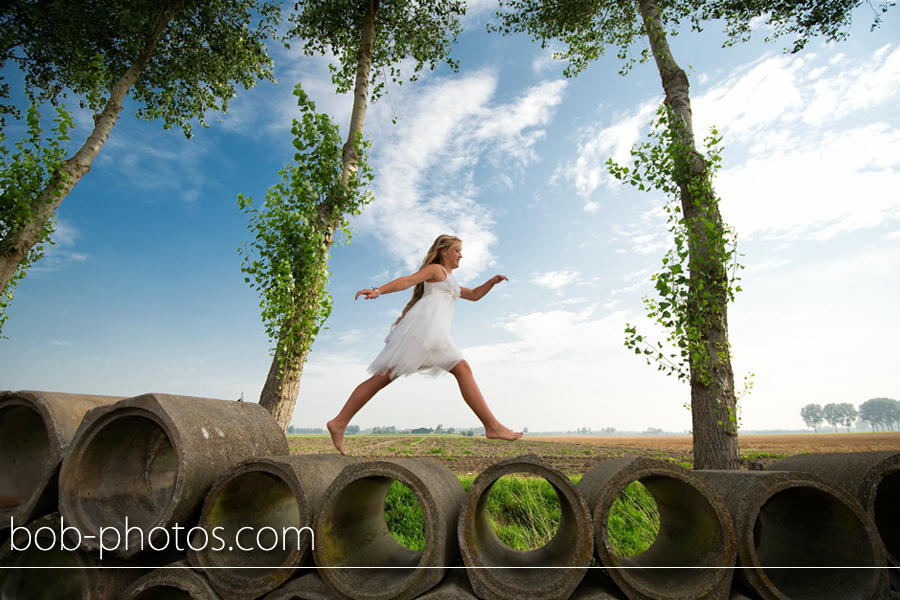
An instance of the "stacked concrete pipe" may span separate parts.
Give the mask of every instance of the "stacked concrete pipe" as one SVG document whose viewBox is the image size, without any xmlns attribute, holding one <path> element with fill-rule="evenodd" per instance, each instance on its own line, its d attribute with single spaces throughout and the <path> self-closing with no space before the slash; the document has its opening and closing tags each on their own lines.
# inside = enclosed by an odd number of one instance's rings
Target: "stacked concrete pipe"
<svg viewBox="0 0 900 600">
<path fill-rule="evenodd" d="M 114 558 L 107 558 L 101 561 L 97 555 L 76 549 L 65 540 L 62 534 L 64 525 L 57 512 L 42 517 L 23 527 L 15 526 L 13 535 L 0 549 L 0 565 L 9 568 L 0 575 L 0 598 L 6 599 L 85 600 L 117 600 L 122 592 L 138 577 L 150 570 L 149 566 L 127 565 Z"/>
<path fill-rule="evenodd" d="M 60 511 L 65 520 L 80 531 L 82 548 L 128 560 L 146 552 L 175 548 L 187 550 L 186 535 L 196 523 L 204 497 L 214 483 L 238 463 L 251 457 L 289 454 L 288 444 L 282 431 L 268 412 L 257 404 L 160 394 L 146 394 L 93 409 L 87 412 L 63 461 L 60 473 Z"/>
<path fill-rule="evenodd" d="M 222 600 L 209 583 L 207 579 L 203 574 L 191 569 L 186 560 L 180 560 L 166 567 L 154 570 L 138 579 L 123 592 L 118 600 Z"/>
<path fill-rule="evenodd" d="M 819 600 L 864 600 L 885 598 L 888 593 L 886 569 L 872 568 L 885 563 L 885 554 L 874 524 L 858 501 L 838 486 L 823 478 L 808 473 L 777 471 L 695 471 L 696 475 L 708 482 L 721 495 L 733 518 L 738 537 L 738 556 L 735 583 L 740 591 L 763 600 L 783 600 L 793 598 L 815 598 Z"/>
<path fill-rule="evenodd" d="M 338 455 L 304 455 L 261 458 L 244 462 L 233 469 L 214 486 L 206 498 L 198 524 L 204 531 L 195 533 L 199 543 L 190 545 L 188 555 L 191 564 L 206 572 L 211 584 L 222 596 L 236 600 L 257 598 L 275 589 L 294 575 L 311 557 L 313 516 L 319 512 L 325 492 L 345 467 L 359 461 L 354 458 Z M 214 533 L 223 542 L 216 544 L 208 543 Z"/>
<path fill-rule="evenodd" d="M 595 568 L 591 568 L 569 600 L 628 600 L 628 598 L 606 573 L 601 569 Z"/>
<path fill-rule="evenodd" d="M 780 460 L 771 465 L 767 470 L 797 471 L 815 474 L 835 483 L 856 498 L 874 522 L 886 550 L 893 587 L 900 591 L 900 451 L 811 454 L 797 455 Z"/>
<path fill-rule="evenodd" d="M 30 391 L 1 391 L 0 396 L 0 541 L 9 535 L 10 523 L 22 527 L 38 517 L 58 511 L 58 475 L 62 459 L 86 412 L 95 407 L 110 404 L 121 399 L 116 397 Z"/>
<path fill-rule="evenodd" d="M 501 600 L 544 600 L 569 598 L 584 576 L 590 564 L 593 544 L 592 523 L 588 507 L 570 480 L 546 461 L 535 455 L 525 455 L 503 460 L 488 467 L 472 482 L 459 518 L 459 538 L 460 548 L 473 590 L 479 597 Z M 553 487 L 559 499 L 561 518 L 557 533 L 545 546 L 529 551 L 518 551 L 509 547 L 499 539 L 490 524 L 487 511 L 489 493 L 496 481 L 504 475 L 526 474 L 543 478 Z"/>
<path fill-rule="evenodd" d="M 338 600 L 338 597 L 325 584 L 317 572 L 309 572 L 289 581 L 265 597 L 265 600 Z"/>
<path fill-rule="evenodd" d="M 439 583 L 459 554 L 456 536 L 457 515 L 465 494 L 458 479 L 445 465 L 425 459 L 396 459 L 353 464 L 346 467 L 327 490 L 314 526 L 316 543 L 313 554 L 321 578 L 339 598 L 358 600 L 412 600 Z M 394 539 L 387 526 L 384 513 L 385 497 L 394 481 L 399 481 L 413 492 L 423 512 L 426 543 L 423 551 L 415 551 L 404 547 Z"/>
<path fill-rule="evenodd" d="M 580 479 L 578 489 L 592 510 L 594 527 L 594 549 L 599 562 L 608 569 L 609 575 L 631 600 L 702 598 L 725 600 L 729 593 L 737 549 L 735 528 L 723 502 L 712 486 L 684 468 L 663 461 L 641 458 L 607 460 L 593 468 Z M 633 557 L 620 557 L 613 552 L 609 537 L 608 516 L 614 501 L 633 481 L 643 484 L 654 498 L 659 511 L 660 529 L 654 542 L 645 552 Z"/>
</svg>

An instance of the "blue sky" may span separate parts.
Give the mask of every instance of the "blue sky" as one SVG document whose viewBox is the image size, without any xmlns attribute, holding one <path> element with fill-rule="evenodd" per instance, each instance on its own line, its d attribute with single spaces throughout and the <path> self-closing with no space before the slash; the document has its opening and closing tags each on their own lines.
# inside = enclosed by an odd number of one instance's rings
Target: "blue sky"
<svg viewBox="0 0 900 600">
<path fill-rule="evenodd" d="M 336 413 L 379 350 L 408 293 L 354 302 L 354 292 L 414 271 L 435 235 L 447 232 L 464 238 L 460 282 L 472 288 L 498 272 L 511 278 L 478 303 L 459 301 L 452 331 L 496 415 L 510 427 L 534 431 L 591 428 L 690 430 L 689 389 L 628 352 L 623 345 L 626 321 L 652 331 L 641 304 L 669 243 L 661 194 L 635 192 L 611 179 L 603 165 L 610 156 L 625 162 L 632 144 L 643 137 L 663 95 L 654 65 L 639 65 L 623 79 L 615 56 L 603 58 L 575 79 L 564 79 L 561 64 L 526 39 L 484 33 L 493 3 L 471 3 L 455 53 L 461 64 L 458 74 L 443 68 L 390 91 L 367 112 L 366 135 L 372 139 L 375 201 L 353 223 L 355 236 L 332 251 L 330 288 L 335 307 L 306 364 L 293 424 L 319 428 Z M 724 164 L 716 182 L 724 218 L 738 231 L 743 287 L 728 315 L 736 381 L 753 372 L 754 392 L 740 401 L 745 429 L 804 428 L 798 410 L 807 403 L 849 402 L 856 405 L 876 396 L 900 398 L 897 299 L 900 295 L 900 52 L 897 16 L 889 12 L 881 29 L 869 33 L 870 11 L 858 12 L 848 40 L 834 45 L 815 40 L 799 55 L 782 54 L 784 44 L 755 41 L 723 49 L 715 26 L 670 40 L 677 60 L 689 70 L 697 135 L 716 125 L 724 137 Z M 237 247 L 250 236 L 235 200 L 240 192 L 260 201 L 292 154 L 289 122 L 298 115 L 292 88 L 299 79 L 313 99 L 346 130 L 352 98 L 334 95 L 325 60 L 273 46 L 278 86 L 267 82 L 235 98 L 228 113 L 191 138 L 133 118 L 136 106 L 128 105 L 92 170 L 61 205 L 55 244 L 18 289 L 0 345 L 0 387 L 132 396 L 150 391 L 255 401 L 271 364 L 256 295 L 243 281 Z M 354 421 L 362 427 L 476 426 L 477 421 L 459 398 L 453 379 L 412 376 L 389 386 Z M 75 146 L 89 132 L 91 114 L 78 112 Z"/>
</svg>

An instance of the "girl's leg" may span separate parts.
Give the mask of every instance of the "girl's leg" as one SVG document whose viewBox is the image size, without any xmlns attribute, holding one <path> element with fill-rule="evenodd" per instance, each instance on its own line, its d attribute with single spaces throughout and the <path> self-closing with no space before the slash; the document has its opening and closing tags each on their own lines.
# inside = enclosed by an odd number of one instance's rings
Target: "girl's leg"
<svg viewBox="0 0 900 600">
<path fill-rule="evenodd" d="M 463 398 L 485 427 L 486 438 L 513 441 L 523 436 L 522 432 L 514 432 L 500 423 L 490 410 L 474 378 L 471 368 L 464 359 L 449 371 L 457 380 Z"/>
<path fill-rule="evenodd" d="M 326 424 L 334 445 L 341 454 L 345 454 L 343 446 L 344 431 L 355 414 L 359 412 L 372 397 L 392 382 L 389 371 L 384 375 L 374 375 L 356 387 L 337 416 Z"/>
</svg>

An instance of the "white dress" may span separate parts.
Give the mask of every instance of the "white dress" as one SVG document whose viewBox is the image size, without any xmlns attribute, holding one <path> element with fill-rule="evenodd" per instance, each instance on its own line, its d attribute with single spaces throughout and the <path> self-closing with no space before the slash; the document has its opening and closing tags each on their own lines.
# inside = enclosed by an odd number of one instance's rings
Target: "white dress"
<svg viewBox="0 0 900 600">
<path fill-rule="evenodd" d="M 436 283 L 424 282 L 424 295 L 393 328 L 385 339 L 385 347 L 368 368 L 368 373 L 383 375 L 390 369 L 392 378 L 419 372 L 436 378 L 452 369 L 464 358 L 450 338 L 449 333 L 456 299 L 460 296 L 460 287 L 450 272 L 444 280 Z"/>
</svg>

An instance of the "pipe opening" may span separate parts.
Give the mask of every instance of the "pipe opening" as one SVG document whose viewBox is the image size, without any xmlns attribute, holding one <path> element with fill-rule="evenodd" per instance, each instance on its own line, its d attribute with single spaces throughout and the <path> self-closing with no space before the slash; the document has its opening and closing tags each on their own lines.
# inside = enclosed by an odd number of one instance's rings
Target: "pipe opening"
<svg viewBox="0 0 900 600">
<path fill-rule="evenodd" d="M 37 490 L 43 479 L 44 471 L 50 458 L 49 438 L 43 421 L 39 413 L 26 406 L 14 405 L 0 409 L 0 492 L 0 510 L 11 510 L 28 501 Z"/>
<path fill-rule="evenodd" d="M 122 544 L 146 548 L 150 542 L 144 533 L 157 525 L 174 494 L 178 475 L 179 466 L 172 443 L 163 428 L 153 420 L 137 416 L 127 416 L 110 420 L 102 426 L 88 442 L 74 468 L 71 489 L 79 491 L 74 497 L 79 510 L 86 519 L 82 526 L 97 534 L 103 527 L 106 531 L 105 547 L 114 547 L 117 529 Z"/>
<path fill-rule="evenodd" d="M 487 495 L 488 499 L 487 509 L 490 526 L 497 538 L 511 550 L 530 551 L 546 546 L 558 534 L 561 512 L 559 496 L 551 483 L 542 477 L 527 477 L 519 474 L 503 475 L 493 483 Z"/>
<path fill-rule="evenodd" d="M 491 567 L 489 573 L 491 579 L 513 588 L 525 590 L 550 589 L 559 581 L 567 581 L 577 556 L 579 534 L 576 513 L 566 494 L 552 482 L 542 477 L 525 477 L 514 473 L 499 477 L 487 486 L 477 499 L 470 523 L 474 543 L 471 550 L 477 554 L 479 564 Z M 499 500 L 506 504 L 504 510 L 519 511 L 522 522 L 529 523 L 534 537 L 540 537 L 542 545 L 524 550 L 516 549 L 502 539 L 503 529 L 492 522 L 490 506 L 494 501 L 495 488 L 499 493 Z M 552 517 L 535 515 L 541 509 L 536 505 L 542 498 L 556 502 Z M 531 493 L 531 499 L 523 503 L 517 493 Z M 525 486 L 543 489 L 541 493 L 523 491 Z M 500 479 L 515 483 L 497 486 Z M 527 545 L 534 545 L 533 539 Z"/>
<path fill-rule="evenodd" d="M 62 600 L 81 600 L 83 596 L 83 580 L 81 571 L 73 553 L 55 547 L 48 550 L 29 549 L 22 552 L 2 585 L 0 596 L 5 600 L 32 600 L 36 598 L 50 598 Z M 47 544 L 46 539 L 42 539 L 41 544 Z"/>
<path fill-rule="evenodd" d="M 395 539 L 388 527 L 385 515 L 385 505 L 387 494 L 395 480 L 385 476 L 369 476 L 352 481 L 341 489 L 320 516 L 321 524 L 317 531 L 321 533 L 321 539 L 317 539 L 317 549 L 326 557 L 325 565 L 340 568 L 341 585 L 347 589 L 376 590 L 382 593 L 389 589 L 401 588 L 407 579 L 415 574 L 422 561 L 424 552 L 409 549 Z M 351 567 L 393 567 L 382 569 L 355 569 Z"/>
<path fill-rule="evenodd" d="M 896 471 L 885 477 L 878 486 L 875 498 L 874 515 L 876 527 L 888 553 L 895 557 L 900 557 L 900 509 L 900 471 Z"/>
<path fill-rule="evenodd" d="M 608 537 L 613 554 L 619 557 L 629 557 L 638 555 L 646 551 L 657 538 L 660 526 L 659 510 L 653 496 L 639 480 L 630 484 L 617 496 L 609 510 L 608 523 Z"/>
<path fill-rule="evenodd" d="M 300 523 L 301 510 L 294 492 L 282 478 L 267 472 L 252 471 L 234 477 L 220 489 L 214 500 L 205 524 L 206 535 L 201 531 L 195 532 L 190 544 L 201 552 L 210 567 L 255 567 L 251 569 L 232 569 L 215 573 L 237 581 L 258 579 L 288 563 L 297 552 L 305 552 L 312 540 L 311 523 Z"/>
<path fill-rule="evenodd" d="M 781 491 L 770 497 L 760 509 L 754 525 L 753 540 L 759 565 L 763 568 L 778 567 L 766 571 L 766 576 L 774 587 L 787 597 L 807 597 L 822 600 L 846 600 L 850 598 L 862 598 L 871 583 L 872 575 L 869 568 L 875 564 L 875 553 L 865 527 L 852 510 L 832 494 L 810 487 L 793 487 Z M 801 567 L 833 567 L 827 568 L 805 569 Z"/>
<path fill-rule="evenodd" d="M 421 551 L 425 549 L 426 540 L 424 516 L 421 506 L 410 488 L 399 481 L 394 481 L 389 489 L 385 500 L 384 513 L 387 527 L 394 539 L 405 548 L 415 551 Z"/>
<path fill-rule="evenodd" d="M 649 494 L 658 512 L 657 532 L 655 538 L 644 551 L 629 557 L 622 557 L 619 561 L 622 566 L 629 567 L 628 575 L 656 595 L 667 597 L 686 596 L 705 585 L 719 572 L 721 557 L 727 553 L 727 533 L 723 528 L 719 515 L 705 495 L 694 486 L 678 478 L 662 475 L 653 475 L 636 479 Z"/>
</svg>

